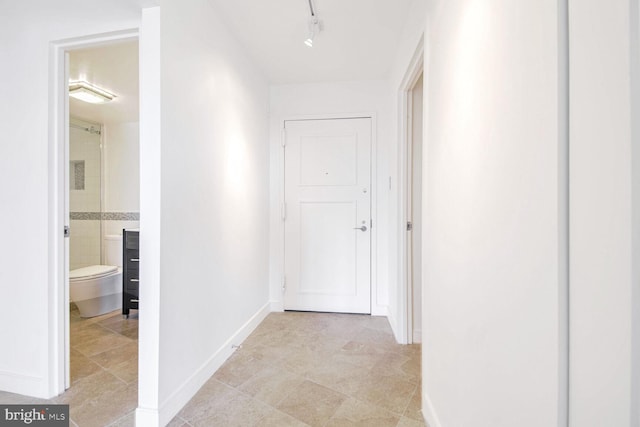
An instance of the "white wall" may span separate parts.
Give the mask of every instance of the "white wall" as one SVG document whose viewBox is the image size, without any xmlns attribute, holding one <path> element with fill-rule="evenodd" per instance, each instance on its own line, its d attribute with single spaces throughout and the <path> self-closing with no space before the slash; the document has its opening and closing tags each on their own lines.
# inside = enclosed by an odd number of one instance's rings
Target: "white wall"
<svg viewBox="0 0 640 427">
<path fill-rule="evenodd" d="M 558 1 L 466 0 L 433 0 L 429 2 L 426 70 L 428 101 L 425 168 L 426 205 L 425 214 L 423 344 L 423 404 L 430 426 L 518 427 L 563 425 L 562 355 L 566 348 L 560 331 L 565 321 L 561 299 L 561 242 L 567 230 L 562 228 L 560 198 L 562 179 L 567 167 L 561 163 L 559 53 L 559 10 Z"/>
<path fill-rule="evenodd" d="M 571 290 L 570 424 L 574 427 L 609 426 L 640 426 L 638 330 L 638 275 L 639 259 L 638 234 L 640 226 L 638 211 L 640 179 L 638 116 L 638 72 L 638 1 L 620 0 L 608 2 L 592 0 L 571 0 L 570 4 L 571 116 L 571 254 L 570 262 Z"/>
<path fill-rule="evenodd" d="M 0 67 L 0 76 L 5 83 L 0 90 L 0 132 L 3 142 L 0 146 L 0 198 L 12 208 L 0 210 L 0 221 L 6 225 L 0 249 L 0 342 L 12 344 L 0 351 L 0 389 L 43 397 L 52 395 L 56 389 L 53 371 L 57 369 L 49 326 L 52 314 L 47 304 L 55 289 L 51 289 L 49 242 L 49 154 L 49 82 L 50 41 L 137 27 L 140 19 L 140 3 L 132 0 L 117 0 L 106 3 L 98 0 L 49 2 L 44 0 L 25 2 L 1 2 L 0 11 L 0 62 L 11 65 Z M 20 319 L 20 326 L 16 328 L 16 319 Z"/>
<path fill-rule="evenodd" d="M 167 423 L 231 353 L 233 344 L 238 344 L 242 337 L 233 338 L 252 318 L 259 319 L 268 312 L 268 305 L 269 197 L 268 83 L 229 31 L 209 2 L 205 0 L 178 2 L 167 0 L 160 5 L 161 59 L 161 194 L 159 312 L 159 407 L 161 424 Z"/>
<path fill-rule="evenodd" d="M 377 130 L 375 135 L 376 153 L 374 160 L 378 173 L 373 182 L 377 189 L 371 204 L 375 212 L 374 223 L 375 240 L 372 255 L 372 315 L 386 315 L 388 303 L 388 215 L 389 203 L 388 164 L 389 146 L 392 141 L 390 107 L 392 100 L 386 81 L 361 81 L 359 82 L 346 82 L 282 85 L 272 86 L 270 94 L 271 140 L 271 200 L 270 283 L 272 307 L 276 310 L 283 310 L 281 285 L 283 250 L 283 224 L 281 219 L 282 183 L 282 160 L 281 133 L 283 120 L 304 116 L 315 117 L 325 115 L 339 116 L 343 114 L 366 113 L 374 113 Z"/>
</svg>

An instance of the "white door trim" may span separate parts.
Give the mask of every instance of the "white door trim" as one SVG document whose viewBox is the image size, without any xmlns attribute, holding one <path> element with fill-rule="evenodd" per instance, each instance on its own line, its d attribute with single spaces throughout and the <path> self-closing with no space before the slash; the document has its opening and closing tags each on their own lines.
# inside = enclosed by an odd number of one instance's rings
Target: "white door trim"
<svg viewBox="0 0 640 427">
<path fill-rule="evenodd" d="M 360 112 L 358 113 L 332 113 L 308 115 L 290 115 L 279 118 L 277 122 L 280 129 L 280 146 L 277 159 L 278 192 L 277 197 L 277 206 L 281 207 L 284 203 L 285 168 L 284 161 L 284 128 L 287 121 L 370 118 L 372 127 L 371 166 L 371 217 L 373 224 L 371 231 L 371 316 L 387 316 L 386 306 L 378 305 L 378 272 L 377 263 L 378 241 L 378 232 L 379 228 L 377 206 L 378 193 L 377 182 L 377 116 L 375 112 Z M 284 278 L 284 221 L 272 221 L 274 236 L 278 236 L 278 247 L 274 255 L 274 261 L 272 265 L 276 270 L 274 276 Z M 271 311 L 284 311 L 282 285 L 277 287 L 273 286 L 271 290 Z"/>
<path fill-rule="evenodd" d="M 403 344 L 413 343 L 412 308 L 411 300 L 412 292 L 408 266 L 410 262 L 408 246 L 410 242 L 407 235 L 406 226 L 409 216 L 408 204 L 411 192 L 409 177 L 411 157 L 410 149 L 412 142 L 412 90 L 424 69 L 424 36 L 421 38 L 399 88 L 399 119 L 398 169 L 399 184 L 398 213 L 399 223 L 392 227 L 392 232 L 397 232 L 399 249 L 397 271 L 398 271 L 397 282 L 399 287 L 397 312 L 396 339 Z M 423 145 L 427 141 L 423 138 Z M 426 77 L 425 80 L 425 92 L 426 90 Z"/>
<path fill-rule="evenodd" d="M 65 241 L 63 230 L 68 218 L 67 164 L 68 154 L 68 72 L 67 53 L 72 50 L 98 46 L 117 42 L 138 39 L 139 30 L 135 28 L 126 30 L 56 41 L 50 44 L 49 79 L 49 155 L 48 161 L 49 171 L 48 175 L 49 181 L 48 197 L 49 215 L 48 248 L 49 292 L 48 296 L 49 318 L 48 349 L 49 357 L 48 376 L 48 395 L 53 396 L 63 392 L 70 385 L 69 312 L 68 265 L 68 246 Z"/>
</svg>

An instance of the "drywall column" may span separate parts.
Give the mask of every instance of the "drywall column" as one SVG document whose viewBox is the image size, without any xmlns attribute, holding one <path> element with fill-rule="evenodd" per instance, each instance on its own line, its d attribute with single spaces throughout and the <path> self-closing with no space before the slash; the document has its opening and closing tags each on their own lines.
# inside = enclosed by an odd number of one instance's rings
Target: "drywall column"
<svg viewBox="0 0 640 427">
<path fill-rule="evenodd" d="M 425 164 L 424 247 L 423 374 L 423 409 L 430 426 L 524 427 L 565 425 L 566 368 L 561 360 L 566 351 L 566 306 L 561 296 L 563 287 L 561 260 L 567 230 L 561 198 L 567 166 L 562 161 L 561 94 L 563 90 L 559 76 L 560 14 L 558 1 L 468 0 L 431 0 L 428 6 L 425 73 L 428 103 Z"/>
<path fill-rule="evenodd" d="M 138 375 L 139 390 L 138 407 L 136 411 L 136 425 L 145 427 L 159 425 L 159 380 L 160 287 L 161 209 L 161 124 L 160 26 L 161 12 L 160 7 L 143 9 L 139 43 L 140 61 L 140 185 L 143 190 L 140 194 L 140 211 L 142 220 L 140 230 L 140 258 L 145 261 L 141 263 L 140 274 L 141 283 L 148 284 L 140 288 L 139 341 L 139 360 Z"/>
<path fill-rule="evenodd" d="M 159 423 L 166 424 L 199 389 L 252 330 L 269 312 L 269 194 L 269 91 L 268 82 L 228 28 L 213 4 L 207 0 L 191 0 L 186 2 L 162 1 L 160 27 L 161 117 L 160 264 L 161 280 L 159 290 L 159 364 L 158 375 Z M 185 93 L 185 81 L 195 84 Z M 147 221 L 142 214 L 142 226 Z"/>
<path fill-rule="evenodd" d="M 637 222 L 634 230 L 632 219 L 632 165 L 638 174 L 637 133 L 632 134 L 632 101 L 632 76 L 632 65 L 637 63 L 637 0 L 570 0 L 570 49 L 571 89 L 570 105 L 571 141 L 570 160 L 571 253 L 570 257 L 571 295 L 570 423 L 571 427 L 620 426 L 638 426 L 637 373 L 631 364 L 638 363 L 638 354 L 632 354 L 632 321 L 637 289 L 634 292 L 632 247 L 637 245 Z M 632 387 L 636 395 L 632 397 Z"/>
</svg>

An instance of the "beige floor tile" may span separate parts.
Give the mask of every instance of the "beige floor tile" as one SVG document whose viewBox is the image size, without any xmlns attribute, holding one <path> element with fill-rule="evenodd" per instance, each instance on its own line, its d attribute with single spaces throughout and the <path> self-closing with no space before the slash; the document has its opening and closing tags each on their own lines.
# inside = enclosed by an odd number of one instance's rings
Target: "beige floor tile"
<svg viewBox="0 0 640 427">
<path fill-rule="evenodd" d="M 391 376 L 385 376 L 377 374 L 373 370 L 371 374 L 353 394 L 353 397 L 377 406 L 384 408 L 397 414 L 403 414 L 406 409 L 413 394 L 416 388 L 416 384 Z"/>
<path fill-rule="evenodd" d="M 89 357 L 90 360 L 98 364 L 104 368 L 109 369 L 128 361 L 135 361 L 137 364 L 138 356 L 138 343 L 135 341 L 130 341 L 121 346 L 114 348 L 110 348 Z"/>
<path fill-rule="evenodd" d="M 31 398 L 15 394 L 0 392 L 0 402 L 10 404 L 32 403 L 37 404 L 70 404 L 70 425 L 83 427 L 104 426 L 111 424 L 115 427 L 134 426 L 133 411 L 137 405 L 137 363 L 131 363 L 132 358 L 137 359 L 137 343 L 101 325 L 119 321 L 121 316 L 119 311 L 88 319 L 81 318 L 76 308 L 70 312 L 71 356 L 70 364 L 71 370 L 71 387 L 61 395 L 49 400 Z M 111 367 L 118 376 L 106 370 L 93 360 L 87 357 L 87 353 L 96 353 L 92 356 L 100 355 L 97 359 L 106 366 Z M 131 345 L 120 354 L 117 348 L 122 343 Z"/>
<path fill-rule="evenodd" d="M 119 333 L 122 333 L 122 331 L 133 329 L 138 329 L 139 321 L 137 317 L 130 316 L 129 318 L 126 318 L 120 314 L 97 321 L 96 323 L 102 326 L 112 330 Z"/>
<path fill-rule="evenodd" d="M 70 405 L 70 417 L 81 427 L 100 427 L 108 425 L 122 418 L 123 414 L 127 414 L 135 409 L 137 405 L 137 398 L 138 392 L 137 385 L 129 385 L 123 389 L 117 388 L 109 390 L 92 399 L 86 400 L 81 405 Z"/>
<path fill-rule="evenodd" d="M 166 427 L 188 427 L 191 425 L 186 421 L 179 417 L 175 417 Z"/>
<path fill-rule="evenodd" d="M 364 327 L 358 334 L 353 341 L 364 343 L 373 344 L 385 350 L 390 349 L 395 349 L 400 346 L 396 342 L 392 334 L 380 330 Z"/>
<path fill-rule="evenodd" d="M 131 359 L 131 360 L 123 362 L 108 369 L 108 373 L 109 372 L 123 381 L 129 384 L 137 384 L 138 376 L 138 363 L 137 359 Z"/>
<path fill-rule="evenodd" d="M 372 372 L 367 368 L 338 360 L 334 357 L 327 360 L 310 369 L 306 374 L 306 378 L 316 383 L 327 387 L 339 392 L 353 397 L 357 392 L 371 382 L 367 379 Z"/>
<path fill-rule="evenodd" d="M 126 415 L 120 418 L 111 424 L 108 425 L 108 427 L 135 427 L 135 411 L 131 411 Z"/>
<path fill-rule="evenodd" d="M 311 426 L 324 426 L 346 399 L 344 395 L 325 387 L 306 380 L 300 386 L 293 388 L 289 394 L 275 408 Z"/>
<path fill-rule="evenodd" d="M 75 407 L 82 405 L 86 400 L 98 399 L 114 390 L 121 391 L 127 387 L 127 384 L 108 372 L 103 370 L 99 372 L 83 378 L 78 381 L 64 393 L 52 399 L 52 403 L 66 404 L 70 404 L 70 411 L 73 411 Z"/>
<path fill-rule="evenodd" d="M 382 375 L 391 376 L 416 384 L 420 379 L 420 358 L 416 357 L 412 358 L 406 355 L 388 352 L 381 356 L 377 362 L 373 367 L 373 371 L 374 371 Z"/>
<path fill-rule="evenodd" d="M 101 337 L 109 336 L 113 334 L 113 331 L 93 323 L 87 323 L 84 319 L 76 323 L 70 325 L 70 343 L 71 349 L 88 341 L 93 341 Z"/>
<path fill-rule="evenodd" d="M 399 420 L 400 416 L 380 408 L 352 398 L 349 398 L 342 404 L 338 410 L 325 426 L 330 427 L 348 427 L 352 426 L 365 427 L 395 427 Z"/>
<path fill-rule="evenodd" d="M 201 389 L 171 422 L 170 427 L 198 425 L 209 426 L 271 426 L 275 427 L 334 426 L 377 426 L 396 425 L 404 427 L 423 426 L 420 410 L 420 345 L 401 346 L 395 343 L 386 319 L 360 315 L 317 313 L 287 313 L 271 313 L 242 346 Z M 72 315 L 72 388 L 62 395 L 49 401 L 0 392 L 0 403 L 67 403 L 71 404 L 72 425 L 123 427 L 133 426 L 135 421 L 134 409 L 137 401 L 137 322 L 136 318 L 125 319 L 117 312 L 91 319 L 80 319 L 77 310 Z"/>
<path fill-rule="evenodd" d="M 421 410 L 422 403 L 421 398 L 421 388 L 417 387 L 405 411 L 404 416 L 412 419 L 422 421 L 423 418 Z"/>
<path fill-rule="evenodd" d="M 300 385 L 305 380 L 302 377 L 274 366 L 269 366 L 256 374 L 238 388 L 241 391 L 257 399 L 270 405 L 275 405 L 285 397 L 291 389 Z"/>
<path fill-rule="evenodd" d="M 308 427 L 309 425 L 277 410 L 273 409 L 273 410 L 260 420 L 258 422 L 254 427 Z"/>
<path fill-rule="evenodd" d="M 224 407 L 226 403 L 241 393 L 231 387 L 222 383 L 215 379 L 210 379 L 182 409 L 178 414 L 179 417 L 188 421 L 207 418 L 215 414 L 219 409 Z"/>
<path fill-rule="evenodd" d="M 242 427 L 253 426 L 272 411 L 271 407 L 257 400 L 243 394 L 237 393 L 232 399 L 226 402 L 224 406 L 220 406 L 213 414 L 206 418 L 194 420 L 189 420 L 189 423 L 197 427 L 212 427 L 216 426 L 227 427 Z"/>
<path fill-rule="evenodd" d="M 352 341 L 347 343 L 333 356 L 336 361 L 341 361 L 364 367 L 370 369 L 374 367 L 384 357 L 385 353 L 371 344 L 359 343 Z"/>
<path fill-rule="evenodd" d="M 236 351 L 218 370 L 213 377 L 219 381 L 234 387 L 238 387 L 250 378 L 268 366 L 268 364 L 250 354 L 240 351 Z"/>
<path fill-rule="evenodd" d="M 324 364 L 327 360 L 331 359 L 335 352 L 324 348 L 320 348 L 315 350 L 306 346 L 301 348 L 297 347 L 289 348 L 285 356 L 276 363 L 286 370 L 293 372 L 299 375 L 304 376 L 312 369 L 320 365 Z"/>
<path fill-rule="evenodd" d="M 137 341 L 139 337 L 139 332 L 138 328 L 131 328 L 133 329 L 125 330 L 124 330 L 121 334 L 126 337 Z"/>
<path fill-rule="evenodd" d="M 3 391 L 0 391 L 0 403 L 3 404 L 45 404 L 49 402 L 48 400 L 35 398 L 34 397 L 19 395 L 21 394 L 16 394 Z"/>
<path fill-rule="evenodd" d="M 391 335 L 393 333 L 387 317 L 379 316 L 369 316 L 367 320 L 366 327 L 384 332 Z"/>
<path fill-rule="evenodd" d="M 101 366 L 91 360 L 76 350 L 72 349 L 70 351 L 70 376 L 72 385 L 81 379 L 94 374 L 103 370 Z"/>
<path fill-rule="evenodd" d="M 74 349 L 89 357 L 94 356 L 105 351 L 105 349 L 114 349 L 131 343 L 135 341 L 116 333 L 109 331 L 108 334 L 95 339 L 88 340 L 73 346 Z"/>
<path fill-rule="evenodd" d="M 397 425 L 397 427 L 428 427 L 428 425 L 423 421 L 414 420 L 406 417 L 402 417 Z"/>
</svg>

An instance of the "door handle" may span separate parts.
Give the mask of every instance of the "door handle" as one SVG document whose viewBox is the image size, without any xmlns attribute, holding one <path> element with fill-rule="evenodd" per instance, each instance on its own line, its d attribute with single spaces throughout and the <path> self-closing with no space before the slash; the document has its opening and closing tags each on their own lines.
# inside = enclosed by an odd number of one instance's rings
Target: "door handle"
<svg viewBox="0 0 640 427">
<path fill-rule="evenodd" d="M 355 227 L 352 229 L 357 230 L 361 230 L 362 232 L 366 232 L 367 230 L 367 229 L 366 225 L 362 225 L 361 227 Z"/>
</svg>

